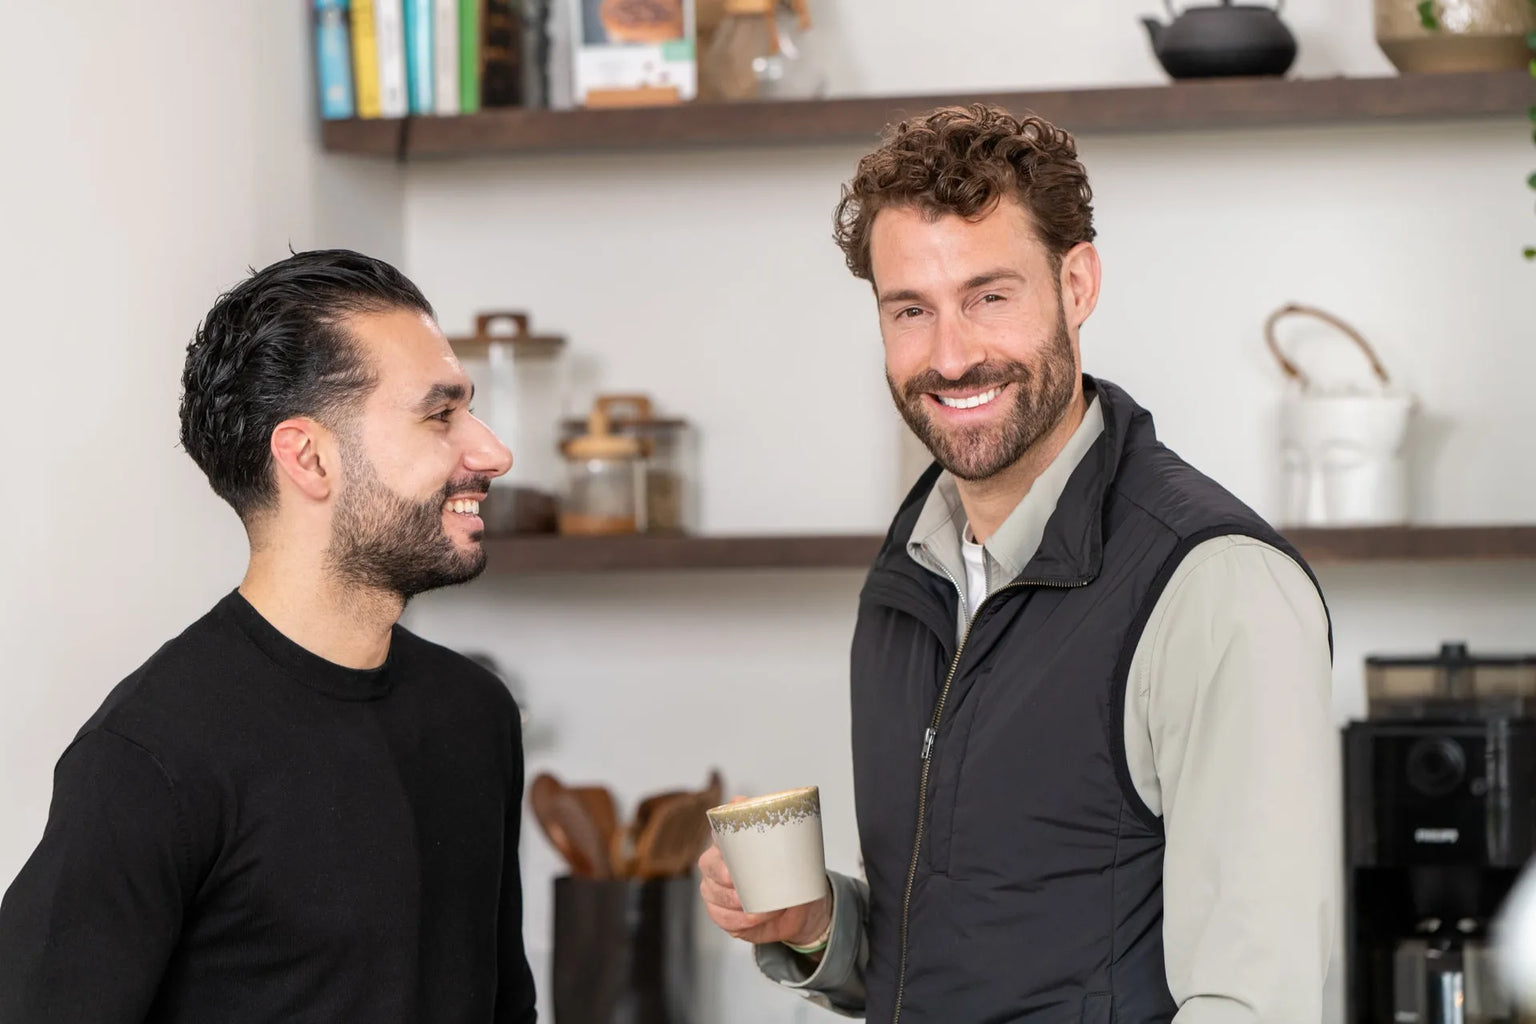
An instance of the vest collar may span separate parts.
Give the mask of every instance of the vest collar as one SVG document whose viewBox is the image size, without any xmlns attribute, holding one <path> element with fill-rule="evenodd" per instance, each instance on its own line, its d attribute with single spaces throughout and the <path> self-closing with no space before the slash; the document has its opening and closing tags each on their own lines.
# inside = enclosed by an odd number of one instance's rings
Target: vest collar
<svg viewBox="0 0 1536 1024">
<path fill-rule="evenodd" d="M 1150 415 L 1123 390 L 1109 381 L 1084 375 L 1084 390 L 1098 395 L 1105 428 L 1069 478 L 1055 509 L 1046 524 L 1037 552 L 1013 582 L 1047 586 L 1077 586 L 1096 578 L 1102 565 L 1105 514 L 1121 458 L 1134 439 L 1137 445 L 1155 439 Z M 876 568 L 893 570 L 903 575 L 932 575 L 912 560 L 906 545 L 942 469 L 935 462 L 919 479 L 903 501 L 875 563 Z"/>
</svg>

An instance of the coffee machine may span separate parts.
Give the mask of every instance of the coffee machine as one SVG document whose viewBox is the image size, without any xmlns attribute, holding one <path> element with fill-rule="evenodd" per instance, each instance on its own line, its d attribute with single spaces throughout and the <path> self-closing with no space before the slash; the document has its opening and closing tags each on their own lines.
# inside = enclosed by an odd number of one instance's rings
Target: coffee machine
<svg viewBox="0 0 1536 1024">
<path fill-rule="evenodd" d="M 1352 1024 L 1525 1024 L 1501 990 L 1490 947 L 1490 925 L 1521 870 L 1536 852 L 1536 656 L 1473 657 L 1463 644 L 1445 644 L 1436 656 L 1367 659 L 1368 719 L 1348 724 L 1344 737 L 1348 1021 Z"/>
</svg>

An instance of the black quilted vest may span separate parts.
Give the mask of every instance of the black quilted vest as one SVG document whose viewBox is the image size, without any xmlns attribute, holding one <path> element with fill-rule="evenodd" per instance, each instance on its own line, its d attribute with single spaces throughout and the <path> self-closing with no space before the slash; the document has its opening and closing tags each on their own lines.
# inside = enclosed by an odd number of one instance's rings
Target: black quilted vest
<svg viewBox="0 0 1536 1024">
<path fill-rule="evenodd" d="M 1235 534 L 1258 538 L 1303 561 L 1258 515 L 1157 441 L 1151 416 L 1114 384 L 1088 379 L 1100 399 L 1106 429 L 1072 475 L 1036 554 L 1017 579 L 983 603 L 958 654 L 956 585 L 913 562 L 905 546 L 939 470 L 932 466 L 903 503 L 862 591 L 852 654 L 852 735 L 858 825 L 871 892 L 867 1019 L 906 1024 L 1149 1024 L 1171 1020 L 1176 1008 L 1168 990 L 1162 944 L 1163 828 L 1132 788 L 1124 749 L 1123 712 L 1129 663 L 1157 598 L 1183 556 L 1207 538 Z"/>
</svg>

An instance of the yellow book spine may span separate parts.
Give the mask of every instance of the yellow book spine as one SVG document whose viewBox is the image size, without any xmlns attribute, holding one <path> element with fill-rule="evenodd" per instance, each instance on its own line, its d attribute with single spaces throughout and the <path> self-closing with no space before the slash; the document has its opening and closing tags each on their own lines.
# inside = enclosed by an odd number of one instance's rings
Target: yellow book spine
<svg viewBox="0 0 1536 1024">
<path fill-rule="evenodd" d="M 382 108 L 373 0 L 351 0 L 351 32 L 357 106 L 357 116 L 361 118 L 377 118 L 382 116 Z"/>
</svg>

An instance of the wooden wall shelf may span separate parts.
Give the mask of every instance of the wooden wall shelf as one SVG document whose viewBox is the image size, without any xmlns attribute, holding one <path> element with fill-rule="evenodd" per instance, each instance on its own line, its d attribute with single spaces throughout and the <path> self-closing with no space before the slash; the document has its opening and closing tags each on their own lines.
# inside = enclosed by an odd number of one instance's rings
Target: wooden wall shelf
<svg viewBox="0 0 1536 1024">
<path fill-rule="evenodd" d="M 643 570 L 747 569 L 805 569 L 868 568 L 877 553 L 882 537 L 868 535 L 716 537 L 629 536 L 577 538 L 552 537 L 495 537 L 487 539 L 488 572 L 496 574 L 556 573 Z"/>
<path fill-rule="evenodd" d="M 609 537 L 587 538 L 534 537 L 524 538 L 500 537 L 488 539 L 489 572 L 499 575 L 554 573 L 728 569 L 866 569 L 879 549 L 882 537 L 872 535 L 743 537 Z M 1287 534 L 1311 563 L 1318 565 L 1371 562 L 1536 560 L 1536 526 L 1476 526 L 1290 530 Z"/>
<path fill-rule="evenodd" d="M 1536 559 L 1536 526 L 1514 525 L 1487 526 L 1424 526 L 1342 529 L 1293 529 L 1284 532 L 1310 563 L 1319 565 L 1362 562 L 1483 561 Z"/>
<path fill-rule="evenodd" d="M 495 154 L 690 146 L 793 143 L 873 140 L 888 122 L 944 104 L 989 100 L 1018 111 L 1031 110 L 1074 132 L 1161 131 L 1359 122 L 1383 119 L 1435 119 L 1520 114 L 1536 101 L 1536 82 L 1524 71 L 1454 74 L 1428 74 L 1366 78 L 1288 79 L 1227 79 L 1148 86 L 1026 92 L 985 92 L 943 95 L 738 103 L 694 103 L 663 107 L 559 111 L 513 108 L 492 110 L 466 116 L 322 122 L 323 145 L 331 152 L 416 159 Z"/>
</svg>

